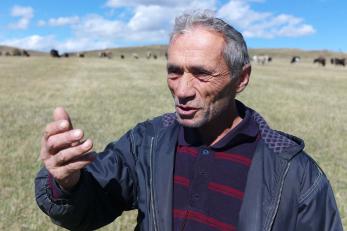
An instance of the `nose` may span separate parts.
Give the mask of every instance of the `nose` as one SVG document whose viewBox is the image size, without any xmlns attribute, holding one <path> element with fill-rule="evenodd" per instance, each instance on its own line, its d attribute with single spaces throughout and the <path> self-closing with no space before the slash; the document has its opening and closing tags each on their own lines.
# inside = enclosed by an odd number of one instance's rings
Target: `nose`
<svg viewBox="0 0 347 231">
<path fill-rule="evenodd" d="M 177 81 L 175 85 L 174 94 L 177 98 L 180 104 L 185 104 L 189 101 L 195 98 L 196 93 L 195 89 L 193 85 L 193 81 L 194 81 L 193 77 L 188 74 L 189 73 L 184 73 L 181 77 L 176 79 L 175 81 Z"/>
</svg>

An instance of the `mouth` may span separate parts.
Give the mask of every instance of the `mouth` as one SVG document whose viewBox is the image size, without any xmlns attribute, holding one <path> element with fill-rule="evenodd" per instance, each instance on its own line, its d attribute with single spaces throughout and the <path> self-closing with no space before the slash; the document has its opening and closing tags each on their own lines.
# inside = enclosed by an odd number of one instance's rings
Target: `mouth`
<svg viewBox="0 0 347 231">
<path fill-rule="evenodd" d="M 176 107 L 176 112 L 182 117 L 190 117 L 194 116 L 194 115 L 199 109 L 194 107 L 178 105 Z"/>
</svg>

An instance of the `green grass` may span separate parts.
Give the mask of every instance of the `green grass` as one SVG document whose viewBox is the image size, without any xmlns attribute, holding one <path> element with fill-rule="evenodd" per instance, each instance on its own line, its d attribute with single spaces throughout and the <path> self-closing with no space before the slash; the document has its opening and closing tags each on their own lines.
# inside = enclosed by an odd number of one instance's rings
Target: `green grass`
<svg viewBox="0 0 347 231">
<path fill-rule="evenodd" d="M 111 59 L 84 58 L 54 59 L 47 57 L 18 58 L 10 57 L 0 57 L 0 145 L 2 152 L 0 156 L 0 230 L 59 230 L 38 208 L 34 200 L 33 180 L 41 164 L 38 159 L 40 139 L 45 124 L 51 120 L 53 109 L 57 106 L 64 106 L 71 115 L 75 127 L 84 129 L 86 137 L 94 139 L 95 150 L 102 150 L 105 145 L 118 137 L 139 122 L 165 112 L 173 111 L 171 96 L 166 87 L 165 62 L 163 58 L 157 60 Z M 269 66 L 253 65 L 253 71 L 250 85 L 238 98 L 261 113 L 267 120 L 271 126 L 303 138 L 306 143 L 306 149 L 318 162 L 328 176 L 332 184 L 345 227 L 347 227 L 347 144 L 345 140 L 347 136 L 347 68 L 328 66 L 324 68 L 313 65 L 309 59 L 297 65 L 290 65 L 288 59 L 276 59 Z M 136 212 L 128 212 L 111 225 L 102 230 L 133 230 Z"/>
</svg>

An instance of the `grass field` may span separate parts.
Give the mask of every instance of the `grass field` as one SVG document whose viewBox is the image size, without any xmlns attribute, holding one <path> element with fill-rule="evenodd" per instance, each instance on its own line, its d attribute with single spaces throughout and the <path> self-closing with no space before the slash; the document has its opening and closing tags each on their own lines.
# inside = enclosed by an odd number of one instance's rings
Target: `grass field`
<svg viewBox="0 0 347 231">
<path fill-rule="evenodd" d="M 165 59 L 161 58 L 157 60 L 131 59 L 122 60 L 115 58 L 110 60 L 93 58 L 54 59 L 47 57 L 18 58 L 12 57 L 0 57 L 0 145 L 1 149 L 0 160 L 0 230 L 59 230 L 38 208 L 34 200 L 33 180 L 40 166 L 38 158 L 40 139 L 45 124 L 51 120 L 53 109 L 57 106 L 64 106 L 71 115 L 75 127 L 84 129 L 86 136 L 93 139 L 96 150 L 102 150 L 107 143 L 115 139 L 137 123 L 164 112 L 173 111 L 171 96 L 166 88 Z M 338 205 L 343 219 L 344 227 L 347 227 L 347 133 L 347 68 L 329 66 L 325 67 L 314 66 L 309 58 L 296 65 L 290 65 L 288 59 L 277 58 L 269 65 L 253 65 L 252 79 L 248 88 L 238 98 L 261 113 L 274 128 L 288 132 L 304 139 L 306 143 L 306 149 L 318 162 L 328 176 L 334 189 Z M 132 230 L 135 222 L 135 211 L 125 214 L 103 230 Z"/>
</svg>

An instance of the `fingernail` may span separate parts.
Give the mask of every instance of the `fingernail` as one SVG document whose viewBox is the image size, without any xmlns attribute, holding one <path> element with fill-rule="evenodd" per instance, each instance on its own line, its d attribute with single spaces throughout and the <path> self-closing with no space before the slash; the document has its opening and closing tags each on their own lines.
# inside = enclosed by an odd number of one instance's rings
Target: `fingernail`
<svg viewBox="0 0 347 231">
<path fill-rule="evenodd" d="M 85 148 L 89 148 L 90 147 L 92 143 L 91 140 L 87 139 L 89 140 L 86 140 L 83 144 L 83 145 Z"/>
<path fill-rule="evenodd" d="M 79 130 L 75 130 L 73 133 L 73 136 L 77 138 L 78 138 L 82 135 L 82 131 L 78 129 Z"/>
<path fill-rule="evenodd" d="M 66 121 L 62 121 L 60 124 L 60 128 L 63 129 L 67 128 L 68 126 L 68 122 Z"/>
</svg>

